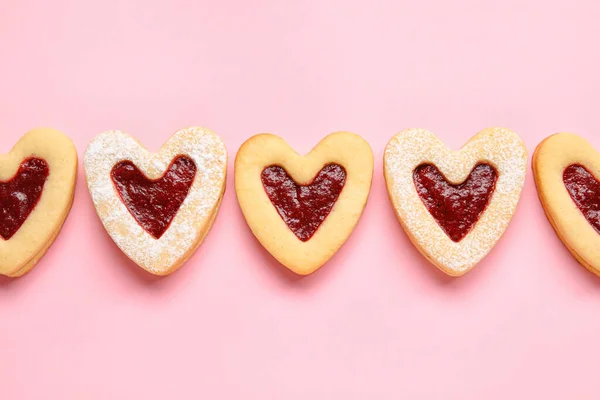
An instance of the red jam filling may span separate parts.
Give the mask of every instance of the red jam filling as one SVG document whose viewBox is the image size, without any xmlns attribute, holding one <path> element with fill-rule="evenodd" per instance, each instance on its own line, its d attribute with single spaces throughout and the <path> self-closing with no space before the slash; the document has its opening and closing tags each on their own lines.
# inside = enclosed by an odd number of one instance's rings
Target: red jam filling
<svg viewBox="0 0 600 400">
<path fill-rule="evenodd" d="M 140 226 L 156 239 L 160 238 L 168 228 L 183 202 L 187 196 L 196 174 L 196 166 L 193 160 L 185 156 L 178 156 L 172 162 L 163 176 L 156 180 L 150 180 L 130 161 L 122 161 L 114 166 L 111 173 L 112 180 L 124 204 Z"/>
<path fill-rule="evenodd" d="M 581 165 L 574 164 L 567 167 L 563 173 L 563 182 L 572 199 L 576 205 L 583 214 L 587 221 L 593 226 L 596 231 L 600 233 L 600 184 L 592 174 Z"/>
<path fill-rule="evenodd" d="M 38 158 L 31 158 L 22 162 L 16 174 L 11 180 L 4 182 L 0 182 L 0 236 L 5 240 L 9 240 L 19 229 L 39 202 L 45 183 L 49 175 L 49 167 L 46 161 Z"/>
<path fill-rule="evenodd" d="M 310 239 L 331 211 L 343 188 L 346 178 L 346 171 L 342 166 L 335 164 L 329 164 L 322 169 L 309 185 L 298 185 L 281 166 L 270 166 L 264 169 L 261 175 L 261 179 L 265 190 L 269 198 L 283 220 L 289 228 L 301 241 L 305 242 Z"/>
<path fill-rule="evenodd" d="M 424 164 L 415 169 L 413 177 L 417 192 L 428 210 L 447 235 L 455 242 L 461 241 L 472 229 L 489 203 L 497 181 L 497 173 L 494 167 L 487 164 L 478 164 L 471 172 L 468 178 L 462 183 L 457 185 L 448 183 L 446 179 L 434 165 Z"/>
</svg>

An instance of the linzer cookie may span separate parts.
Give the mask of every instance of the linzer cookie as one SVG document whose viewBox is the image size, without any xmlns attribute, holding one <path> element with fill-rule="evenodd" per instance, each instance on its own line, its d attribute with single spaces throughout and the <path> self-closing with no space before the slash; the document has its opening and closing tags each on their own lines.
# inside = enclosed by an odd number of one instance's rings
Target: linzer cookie
<svg viewBox="0 0 600 400">
<path fill-rule="evenodd" d="M 547 217 L 558 236 L 577 260 L 591 272 L 600 275 L 600 181 L 600 156 L 586 140 L 574 134 L 568 133 L 560 133 L 549 137 L 539 144 L 533 156 L 533 170 L 539 197 Z"/>
<path fill-rule="evenodd" d="M 502 128 L 489 128 L 474 136 L 460 151 L 454 152 L 447 149 L 434 134 L 423 129 L 408 129 L 394 136 L 387 145 L 384 156 L 384 172 L 390 199 L 401 224 L 413 243 L 426 258 L 443 271 L 452 276 L 460 276 L 467 272 L 486 256 L 504 232 L 516 208 L 525 179 L 527 155 L 523 142 L 517 134 Z"/>
<path fill-rule="evenodd" d="M 329 260 L 347 239 L 358 222 L 366 203 L 370 189 L 373 170 L 373 154 L 367 142 L 355 133 L 338 132 L 326 136 L 307 156 L 300 156 L 280 137 L 269 134 L 260 134 L 249 139 L 240 147 L 235 162 L 235 186 L 239 203 L 245 218 L 253 233 L 264 247 L 282 264 L 297 274 L 304 275 L 312 273 Z"/>
<path fill-rule="evenodd" d="M 98 215 L 107 231 L 119 248 L 133 261 L 148 272 L 158 275 L 166 275 L 176 270 L 188 259 L 207 234 L 216 216 L 224 192 L 227 162 L 226 148 L 219 137 L 208 129 L 191 127 L 176 132 L 157 154 L 151 154 L 132 137 L 120 131 L 109 131 L 101 134 L 92 141 L 86 151 L 84 162 L 88 187 Z"/>
<path fill-rule="evenodd" d="M 13 277 L 21 276 L 33 268 L 37 262 L 46 252 L 57 236 L 70 210 L 73 201 L 77 167 L 77 152 L 71 140 L 62 133 L 53 129 L 39 128 L 25 134 L 8 154 L 0 156 L 0 274 Z"/>
</svg>

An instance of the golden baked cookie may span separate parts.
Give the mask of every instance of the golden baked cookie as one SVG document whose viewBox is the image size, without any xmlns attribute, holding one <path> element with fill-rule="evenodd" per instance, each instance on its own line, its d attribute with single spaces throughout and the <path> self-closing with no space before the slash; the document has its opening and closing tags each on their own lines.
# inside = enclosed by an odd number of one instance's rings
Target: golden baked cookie
<svg viewBox="0 0 600 400">
<path fill-rule="evenodd" d="M 600 176 L 600 154 L 584 139 L 572 133 L 558 133 L 547 138 L 539 144 L 534 153 L 532 163 L 538 195 L 547 217 L 558 236 L 573 255 L 582 265 L 595 274 L 600 275 L 600 184 L 598 180 Z"/>
<path fill-rule="evenodd" d="M 477 134 L 458 152 L 449 151 L 432 132 L 422 129 L 407 129 L 397 134 L 389 141 L 384 154 L 384 172 L 390 199 L 399 221 L 415 246 L 430 262 L 449 275 L 458 276 L 465 274 L 487 255 L 504 232 L 516 208 L 525 179 L 527 154 L 524 144 L 517 134 L 502 128 L 489 128 Z"/>
<path fill-rule="evenodd" d="M 12 277 L 18 277 L 31 270 L 55 240 L 70 210 L 73 201 L 77 167 L 77 152 L 71 140 L 65 135 L 57 130 L 46 128 L 37 128 L 24 135 L 8 154 L 0 156 L 0 274 Z"/>
<path fill-rule="evenodd" d="M 150 153 L 132 137 L 120 131 L 107 131 L 96 137 L 89 145 L 85 153 L 84 164 L 88 187 L 97 213 L 108 233 L 120 249 L 133 261 L 148 272 L 157 275 L 166 275 L 178 269 L 191 255 L 207 234 L 216 216 L 225 188 L 227 157 L 225 145 L 217 135 L 205 128 L 191 127 L 177 131 L 156 154 Z"/>
<path fill-rule="evenodd" d="M 373 155 L 369 144 L 358 135 L 347 132 L 337 132 L 326 136 L 307 156 L 300 156 L 280 137 L 270 134 L 261 134 L 248 139 L 239 149 L 235 162 L 235 185 L 237 197 L 244 216 L 253 233 L 263 246 L 283 265 L 300 275 L 307 275 L 315 271 L 331 258 L 347 239 L 358 222 L 367 201 L 373 175 Z"/>
</svg>

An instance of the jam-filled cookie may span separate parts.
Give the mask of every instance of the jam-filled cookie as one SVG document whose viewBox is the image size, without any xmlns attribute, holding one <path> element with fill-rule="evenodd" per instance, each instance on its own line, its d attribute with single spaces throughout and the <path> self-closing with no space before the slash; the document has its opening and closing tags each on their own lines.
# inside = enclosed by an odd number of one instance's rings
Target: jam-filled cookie
<svg viewBox="0 0 600 400">
<path fill-rule="evenodd" d="M 108 233 L 121 250 L 133 261 L 148 272 L 158 275 L 166 275 L 176 270 L 188 259 L 207 234 L 216 216 L 225 188 L 227 157 L 225 145 L 217 135 L 205 128 L 191 127 L 176 132 L 157 154 L 150 153 L 132 137 L 120 131 L 108 131 L 97 136 L 87 148 L 84 161 L 87 183 L 97 213 Z"/>
<path fill-rule="evenodd" d="M 573 255 L 582 265 L 595 274 L 600 275 L 600 155 L 585 139 L 570 133 L 560 133 L 549 137 L 539 144 L 534 154 L 532 162 L 535 180 L 539 197 L 548 219 L 559 237 Z"/>
<path fill-rule="evenodd" d="M 77 167 L 77 152 L 71 140 L 61 132 L 47 128 L 39 128 L 25 134 L 8 154 L 0 156 L 0 274 L 13 277 L 21 276 L 33 268 L 37 262 L 46 252 L 57 236 L 70 210 L 73 201 Z"/>
<path fill-rule="evenodd" d="M 408 129 L 394 136 L 387 145 L 384 156 L 384 170 L 389 196 L 401 224 L 413 243 L 426 258 L 443 271 L 452 276 L 459 276 L 467 272 L 486 256 L 504 232 L 516 208 L 525 179 L 527 154 L 524 144 L 517 134 L 502 128 L 489 128 L 474 136 L 460 151 L 454 152 L 447 149 L 432 132 L 422 129 Z"/>
<path fill-rule="evenodd" d="M 253 233 L 264 247 L 283 265 L 300 275 L 307 275 L 315 271 L 333 256 L 351 234 L 359 219 L 367 201 L 373 175 L 373 155 L 369 144 L 358 135 L 347 132 L 338 132 L 326 136 L 307 156 L 300 156 L 280 137 L 269 134 L 260 134 L 249 139 L 240 147 L 235 162 L 235 187 L 241 209 Z"/>
</svg>

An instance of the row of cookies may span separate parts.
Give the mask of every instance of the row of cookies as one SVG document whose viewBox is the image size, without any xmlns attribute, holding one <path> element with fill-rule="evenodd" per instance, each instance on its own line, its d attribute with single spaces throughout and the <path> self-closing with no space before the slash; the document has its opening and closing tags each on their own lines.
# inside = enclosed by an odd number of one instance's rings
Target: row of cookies
<svg viewBox="0 0 600 400">
<path fill-rule="evenodd" d="M 97 136 L 86 149 L 84 162 L 87 184 L 98 215 L 111 238 L 130 259 L 151 274 L 166 275 L 180 267 L 203 241 L 216 217 L 225 189 L 227 151 L 220 137 L 205 128 L 192 127 L 177 131 L 156 154 L 149 153 L 136 139 L 120 131 L 108 131 Z M 384 172 L 390 199 L 399 221 L 413 243 L 430 262 L 451 276 L 462 276 L 486 256 L 502 235 L 514 214 L 525 179 L 528 152 L 518 135 L 504 128 L 490 128 L 478 133 L 458 152 L 449 151 L 432 133 L 422 129 L 408 129 L 392 137 L 384 152 Z M 373 153 L 368 143 L 355 133 L 339 132 L 326 136 L 307 156 L 300 156 L 280 137 L 264 133 L 248 139 L 240 148 L 235 159 L 235 189 L 243 215 L 256 238 L 281 264 L 301 275 L 310 274 L 326 263 L 347 239 L 360 219 L 370 191 L 373 172 Z M 25 135 L 7 155 L 0 156 L 0 274 L 16 277 L 28 272 L 44 254 L 58 234 L 72 206 L 78 159 L 74 144 L 62 133 L 52 129 L 36 129 Z M 594 273 L 600 274 L 600 182 L 600 157 L 584 139 L 567 133 L 550 136 L 538 146 L 532 162 L 540 200 L 554 230 L 580 263 Z"/>
</svg>

